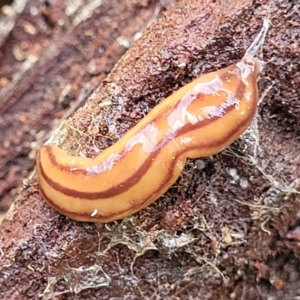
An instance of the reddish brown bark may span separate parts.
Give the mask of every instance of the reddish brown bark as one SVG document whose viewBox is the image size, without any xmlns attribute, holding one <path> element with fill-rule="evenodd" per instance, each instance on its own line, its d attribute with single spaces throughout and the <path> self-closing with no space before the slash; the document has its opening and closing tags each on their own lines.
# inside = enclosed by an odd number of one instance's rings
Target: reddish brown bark
<svg viewBox="0 0 300 300">
<path fill-rule="evenodd" d="M 298 223 L 300 162 L 299 153 L 299 115 L 300 79 L 299 46 L 300 28 L 298 2 L 285 0 L 267 1 L 188 1 L 175 1 L 163 8 L 159 1 L 95 1 L 73 10 L 63 2 L 43 4 L 33 0 L 28 2 L 18 17 L 10 34 L 1 42 L 0 55 L 0 122 L 2 147 L 0 151 L 0 196 L 2 205 L 11 198 L 17 198 L 1 225 L 0 234 L 0 299 L 32 299 L 43 293 L 45 299 L 73 299 L 75 294 L 84 299 L 110 299 L 114 297 L 140 299 L 226 299 L 231 298 L 260 299 L 269 295 L 289 299 L 298 295 L 299 285 Z M 260 93 L 265 96 L 258 113 L 259 153 L 255 154 L 255 143 L 249 134 L 231 148 L 212 158 L 189 162 L 177 183 L 160 199 L 148 208 L 124 221 L 101 225 L 79 223 L 69 220 L 50 209 L 40 197 L 36 178 L 30 181 L 17 197 L 17 187 L 32 169 L 35 149 L 43 142 L 44 133 L 53 127 L 52 119 L 63 116 L 62 108 L 75 101 L 84 100 L 97 88 L 87 104 L 78 111 L 66 123 L 59 135 L 60 145 L 70 153 L 84 152 L 90 156 L 112 144 L 157 103 L 181 86 L 204 73 L 221 68 L 240 59 L 260 28 L 264 17 L 269 12 L 272 25 L 264 46 L 264 58 L 267 63 L 259 81 Z M 113 66 L 138 34 L 144 28 L 144 33 L 106 77 Z M 100 104 L 108 100 L 114 104 L 106 109 Z M 89 18 L 83 20 L 91 7 Z"/>
</svg>

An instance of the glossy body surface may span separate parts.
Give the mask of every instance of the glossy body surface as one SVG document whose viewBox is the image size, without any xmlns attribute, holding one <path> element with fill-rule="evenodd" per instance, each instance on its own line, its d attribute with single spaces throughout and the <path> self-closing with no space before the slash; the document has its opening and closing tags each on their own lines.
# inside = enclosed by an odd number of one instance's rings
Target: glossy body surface
<svg viewBox="0 0 300 300">
<path fill-rule="evenodd" d="M 75 220 L 94 222 L 107 222 L 123 218 L 144 208 L 159 198 L 176 181 L 185 165 L 187 158 L 197 158 L 210 156 L 224 149 L 240 136 L 251 123 L 257 107 L 258 96 L 257 79 L 259 71 L 259 62 L 256 58 L 246 57 L 240 61 L 226 68 L 204 75 L 181 88 L 159 104 L 135 126 L 123 136 L 120 140 L 93 159 L 68 155 L 55 145 L 43 145 L 38 152 L 37 159 L 37 169 L 41 192 L 44 198 L 50 205 L 61 213 Z"/>
</svg>

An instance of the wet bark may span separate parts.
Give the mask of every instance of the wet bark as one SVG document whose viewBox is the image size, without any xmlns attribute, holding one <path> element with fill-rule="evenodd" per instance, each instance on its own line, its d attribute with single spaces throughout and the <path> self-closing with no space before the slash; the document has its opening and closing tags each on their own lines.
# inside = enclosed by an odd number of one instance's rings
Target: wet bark
<svg viewBox="0 0 300 300">
<path fill-rule="evenodd" d="M 14 202 L 5 216 L 0 229 L 0 299 L 33 299 L 41 295 L 45 299 L 74 299 L 74 295 L 86 299 L 177 299 L 264 299 L 267 295 L 289 300 L 299 294 L 299 197 L 300 159 L 299 155 L 300 71 L 299 52 L 300 30 L 299 1 L 276 0 L 271 3 L 267 1 L 134 1 L 92 1 L 83 3 L 79 6 L 33 0 L 18 8 L 20 14 L 4 16 L 14 25 L 0 36 L 0 126 L 1 130 L 0 169 L 0 201 L 3 212 L 13 198 Z M 27 178 L 33 169 L 36 150 L 68 114 L 72 113 L 56 133 L 55 138 L 61 147 L 70 153 L 82 153 L 91 157 L 112 144 L 159 102 L 181 86 L 204 73 L 222 68 L 241 58 L 261 27 L 263 18 L 269 14 L 271 25 L 263 50 L 266 65 L 259 81 L 259 88 L 262 98 L 256 119 L 258 126 L 254 127 L 230 148 L 211 158 L 189 161 L 181 177 L 169 191 L 150 207 L 122 221 L 105 224 L 78 223 L 56 213 L 41 199 L 35 174 Z M 109 101 L 109 107 L 102 105 L 103 101 Z"/>
</svg>

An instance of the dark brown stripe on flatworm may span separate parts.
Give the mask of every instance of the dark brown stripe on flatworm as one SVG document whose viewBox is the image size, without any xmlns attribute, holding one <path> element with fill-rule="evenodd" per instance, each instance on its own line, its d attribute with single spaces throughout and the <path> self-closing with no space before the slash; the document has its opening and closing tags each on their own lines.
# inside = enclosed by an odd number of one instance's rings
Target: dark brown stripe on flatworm
<svg viewBox="0 0 300 300">
<path fill-rule="evenodd" d="M 41 164 L 39 164 L 42 176 L 49 185 L 53 188 L 57 190 L 66 195 L 71 196 L 78 198 L 93 200 L 104 198 L 108 198 L 116 196 L 126 191 L 131 188 L 134 184 L 138 182 L 147 171 L 151 165 L 152 161 L 156 158 L 159 153 L 161 149 L 170 139 L 170 137 L 165 137 L 159 144 L 154 152 L 149 155 L 149 156 L 136 172 L 125 181 L 114 187 L 100 192 L 81 192 L 74 189 L 70 189 L 65 187 L 54 181 L 46 175 L 43 169 Z M 186 125 L 180 130 L 176 133 L 176 137 L 181 135 L 189 131 L 197 129 L 208 125 L 220 118 L 215 116 L 215 118 L 203 120 L 195 125 L 190 124 Z M 243 96 L 244 89 L 242 89 L 243 83 L 241 82 L 238 87 L 236 91 L 238 98 L 242 98 Z M 51 153 L 50 149 L 47 149 L 48 154 L 51 161 L 54 165 L 58 165 L 53 154 Z M 232 105 L 224 110 L 226 114 L 235 107 L 235 105 Z M 226 140 L 231 134 L 224 138 L 216 144 L 216 146 Z M 168 176 L 168 178 L 162 181 L 162 186 L 166 182 L 172 177 Z M 231 77 L 227 70 L 222 76 Z M 192 150 L 185 147 L 183 151 L 187 151 Z M 206 145 L 206 147 L 215 145 L 210 145 Z M 176 106 L 180 103 L 182 101 L 179 101 Z M 124 152 L 120 155 L 124 156 Z M 195 101 L 199 100 L 198 97 Z M 200 143 L 198 147 L 201 147 Z M 70 172 L 69 168 L 67 172 Z M 160 187 L 158 190 L 162 189 Z"/>
<path fill-rule="evenodd" d="M 47 149 L 47 152 L 49 159 L 53 165 L 57 167 L 60 171 L 70 172 L 70 168 L 67 166 L 63 166 L 57 163 L 56 159 L 54 154 Z M 222 74 L 218 74 L 222 81 L 226 80 L 230 80 L 233 77 L 237 75 L 235 74 L 229 73 L 237 66 L 234 64 L 230 66 L 233 67 Z M 85 169 L 78 169 L 73 171 L 72 172 L 72 173 L 86 175 L 86 173 L 87 173 Z M 151 121 L 155 123 L 156 120 L 160 118 L 160 116 L 166 114 L 167 110 L 169 110 L 169 107 L 166 107 L 164 111 L 158 116 Z M 120 158 L 122 159 L 124 155 L 125 155 L 127 154 L 124 148 L 124 151 L 120 154 Z M 183 100 L 181 100 L 177 102 L 177 103 L 173 109 L 173 110 L 177 108 L 178 106 L 182 101 Z M 201 94 L 193 101 L 198 101 L 200 96 L 202 96 L 202 94 Z M 241 88 L 242 82 L 241 82 L 237 89 L 237 91 Z M 241 97 L 244 91 L 244 89 L 243 88 L 241 95 Z M 119 184 L 123 186 L 123 183 Z"/>
<path fill-rule="evenodd" d="M 39 162 L 39 167 L 41 171 L 42 176 L 49 185 L 53 188 L 66 195 L 71 196 L 78 198 L 93 200 L 104 198 L 108 198 L 116 196 L 128 190 L 133 185 L 142 178 L 142 177 L 147 171 L 151 165 L 152 161 L 156 158 L 162 148 L 157 146 L 157 150 L 151 154 L 138 170 L 130 177 L 125 181 L 122 182 L 123 187 L 119 185 L 101 192 L 82 192 L 72 189 L 67 188 L 55 182 L 46 175 L 40 163 Z M 214 122 L 218 117 L 208 120 L 202 122 L 201 126 L 197 126 L 190 124 L 187 126 L 190 128 L 183 128 L 183 129 L 180 135 L 192 130 L 195 130 Z M 225 141 L 229 137 L 227 136 L 220 141 L 206 145 L 205 146 L 208 147 L 217 146 Z M 164 145 L 171 140 L 167 138 L 163 142 Z M 230 109 L 226 110 L 226 113 L 231 110 L 235 107 L 231 105 Z M 187 151 L 192 150 L 186 147 L 185 147 L 183 151 Z M 164 182 L 162 185 L 170 179 L 170 177 L 162 181 Z M 196 147 L 204 147 L 199 143 Z M 239 128 L 238 125 L 236 132 Z"/>
</svg>

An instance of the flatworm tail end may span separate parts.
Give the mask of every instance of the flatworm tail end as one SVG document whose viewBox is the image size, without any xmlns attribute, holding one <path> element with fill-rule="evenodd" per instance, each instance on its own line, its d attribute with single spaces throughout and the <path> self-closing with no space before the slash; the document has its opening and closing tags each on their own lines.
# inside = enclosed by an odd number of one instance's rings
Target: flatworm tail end
<svg viewBox="0 0 300 300">
<path fill-rule="evenodd" d="M 244 58 L 248 58 L 246 57 L 252 58 L 257 57 L 259 64 L 259 71 L 261 72 L 263 68 L 264 64 L 263 57 L 263 45 L 269 28 L 270 22 L 269 18 L 267 17 L 266 17 L 263 22 L 262 28 L 254 40 L 248 48 L 245 53 Z"/>
</svg>

